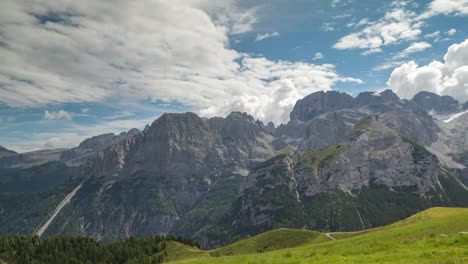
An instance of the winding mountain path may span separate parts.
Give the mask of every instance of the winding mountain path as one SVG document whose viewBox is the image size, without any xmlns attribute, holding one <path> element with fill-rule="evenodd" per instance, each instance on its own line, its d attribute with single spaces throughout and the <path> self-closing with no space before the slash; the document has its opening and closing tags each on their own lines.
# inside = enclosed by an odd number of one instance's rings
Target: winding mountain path
<svg viewBox="0 0 468 264">
<path fill-rule="evenodd" d="M 325 233 L 325 237 L 326 236 L 331 239 L 333 240 L 337 240 L 331 236 L 331 233 Z"/>
<path fill-rule="evenodd" d="M 63 208 L 64 206 L 68 204 L 75 195 L 78 190 L 82 187 L 82 183 L 80 183 L 77 187 L 64 198 L 55 209 L 53 212 L 53 213 L 50 218 L 46 221 L 46 223 L 37 230 L 34 234 L 40 237 L 41 237 L 46 230 L 58 214 Z"/>
</svg>

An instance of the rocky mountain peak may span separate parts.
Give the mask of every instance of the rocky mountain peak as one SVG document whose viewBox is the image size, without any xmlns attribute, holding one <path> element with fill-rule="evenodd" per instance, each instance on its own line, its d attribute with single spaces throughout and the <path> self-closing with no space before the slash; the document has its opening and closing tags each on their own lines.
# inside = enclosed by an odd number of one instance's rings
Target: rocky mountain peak
<svg viewBox="0 0 468 264">
<path fill-rule="evenodd" d="M 254 123 L 256 122 L 254 118 L 252 116 L 245 112 L 241 112 L 235 111 L 233 112 L 231 112 L 226 118 L 226 120 L 236 120 L 241 119 L 249 122 Z"/>
<path fill-rule="evenodd" d="M 223 138 L 230 138 L 236 140 L 248 141 L 255 140 L 260 133 L 267 133 L 266 129 L 261 121 L 257 121 L 250 115 L 246 113 L 237 112 L 233 112 L 226 117 L 224 124 L 221 130 L 221 134 Z"/>
<path fill-rule="evenodd" d="M 290 120 L 297 120 L 301 121 L 306 122 L 324 113 L 336 111 L 342 109 L 348 108 L 352 105 L 353 97 L 347 94 L 336 91 L 326 91 L 328 92 L 318 91 L 320 92 L 313 93 L 299 100 L 295 105 L 290 115 Z"/>
<path fill-rule="evenodd" d="M 209 129 L 207 122 L 194 113 L 190 112 L 184 113 L 165 113 L 155 121 L 153 123 L 148 129 L 145 129 L 145 133 L 148 137 L 147 140 L 150 139 L 153 141 L 168 142 L 170 138 L 172 140 L 189 140 L 199 134 Z"/>
<path fill-rule="evenodd" d="M 128 136 L 133 136 L 138 134 L 142 132 L 140 130 L 136 128 L 133 128 L 129 130 L 126 134 Z"/>
<path fill-rule="evenodd" d="M 270 121 L 265 128 L 266 128 L 266 129 L 269 133 L 273 135 L 276 131 L 276 127 L 274 123 Z"/>
<path fill-rule="evenodd" d="M 77 166 L 83 163 L 89 158 L 94 155 L 105 150 L 108 147 L 120 143 L 128 137 L 136 135 L 142 132 L 134 128 L 128 132 L 124 132 L 116 136 L 114 133 L 109 133 L 96 136 L 86 139 L 80 143 L 78 147 L 66 150 L 61 153 L 60 158 L 61 161 L 66 162 L 70 166 Z"/>
<path fill-rule="evenodd" d="M 17 153 L 2 146 L 0 146 L 0 157 L 4 157 L 9 156 L 17 155 Z"/>
<path fill-rule="evenodd" d="M 367 106 L 371 107 L 380 106 L 384 106 L 389 104 L 396 103 L 400 101 L 400 99 L 392 90 L 388 89 L 381 92 L 361 92 L 353 101 L 353 107 L 360 107 Z"/>
<path fill-rule="evenodd" d="M 186 122 L 194 121 L 198 121 L 202 119 L 196 114 L 192 112 L 186 112 L 184 113 L 165 113 L 155 120 L 151 126 L 153 126 L 164 123 L 178 123 L 188 121 Z"/>
<path fill-rule="evenodd" d="M 449 96 L 441 96 L 432 92 L 422 91 L 417 94 L 413 97 L 412 101 L 416 103 L 419 107 L 428 112 L 434 112 L 438 114 L 444 115 L 456 112 L 459 108 L 459 102 L 453 98 Z"/>
</svg>

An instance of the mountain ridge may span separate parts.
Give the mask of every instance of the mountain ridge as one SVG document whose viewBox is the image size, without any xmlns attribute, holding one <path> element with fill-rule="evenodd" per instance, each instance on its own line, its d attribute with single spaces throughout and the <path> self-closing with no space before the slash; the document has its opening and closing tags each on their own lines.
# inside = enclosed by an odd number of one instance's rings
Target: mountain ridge
<svg viewBox="0 0 468 264">
<path fill-rule="evenodd" d="M 428 113 L 429 109 L 439 108 L 446 115 L 446 108 L 438 106 L 439 99 L 424 102 L 423 107 L 414 100 L 401 100 L 390 89 L 382 92 L 364 92 L 354 98 L 344 93 L 334 92 L 318 92 L 298 101 L 292 112 L 290 121 L 277 127 L 272 124 L 265 125 L 246 113 L 234 112 L 225 117 L 204 118 L 192 113 L 165 113 L 141 131 L 118 135 L 109 134 L 90 138 L 71 151 L 86 158 L 79 159 L 78 170 L 68 181 L 83 184 L 69 204 L 65 206 L 45 232 L 45 236 L 57 234 L 81 234 L 108 241 L 124 237 L 171 233 L 197 239 L 207 248 L 216 247 L 237 235 L 250 235 L 280 227 L 304 227 L 325 230 L 357 230 L 386 224 L 432 206 L 468 206 L 468 195 L 461 182 L 466 182 L 466 172 L 450 162 L 466 163 L 465 152 L 468 148 L 454 143 L 468 140 L 468 135 L 463 133 L 466 120 L 461 117 L 448 124 Z M 97 149 L 87 147 L 94 139 L 103 144 L 90 144 Z M 463 107 L 459 105 L 455 108 L 458 113 Z M 386 203 L 386 210 L 378 205 Z"/>
</svg>

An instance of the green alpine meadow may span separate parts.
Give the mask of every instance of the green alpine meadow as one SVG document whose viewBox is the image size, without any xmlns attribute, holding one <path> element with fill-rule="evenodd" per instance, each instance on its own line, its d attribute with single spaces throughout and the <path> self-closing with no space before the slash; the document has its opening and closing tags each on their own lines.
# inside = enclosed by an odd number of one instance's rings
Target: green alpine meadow
<svg viewBox="0 0 468 264">
<path fill-rule="evenodd" d="M 175 242 L 169 243 L 167 262 L 172 263 L 303 263 L 467 263 L 468 257 L 468 208 L 442 208 L 438 207 L 423 211 L 410 217 L 387 226 L 355 232 L 342 232 L 322 233 L 300 229 L 278 229 L 232 243 L 215 250 L 205 251 Z"/>
</svg>

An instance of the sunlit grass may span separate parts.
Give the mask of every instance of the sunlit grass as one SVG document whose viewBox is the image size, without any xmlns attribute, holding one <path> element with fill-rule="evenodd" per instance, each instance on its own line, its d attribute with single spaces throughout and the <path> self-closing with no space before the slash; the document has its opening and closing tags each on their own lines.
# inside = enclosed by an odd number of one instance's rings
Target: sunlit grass
<svg viewBox="0 0 468 264">
<path fill-rule="evenodd" d="M 179 263 L 266 263 L 278 264 L 283 263 L 297 264 L 306 263 L 468 263 L 468 235 L 461 233 L 468 231 L 468 208 L 433 208 L 391 225 L 362 232 L 350 233 L 330 233 L 336 240 L 332 240 L 319 233 L 310 232 L 311 240 L 304 245 L 298 246 L 291 239 L 295 237 L 298 231 L 284 229 L 278 233 L 272 233 L 247 239 L 217 250 L 200 252 L 208 253 L 201 256 L 177 258 Z M 291 240 L 291 248 L 277 250 L 261 253 L 256 250 L 260 247 L 271 247 L 271 245 L 287 245 Z M 233 256 L 224 256 L 220 253 L 229 253 Z M 282 242 L 281 237 L 285 238 Z"/>
</svg>

